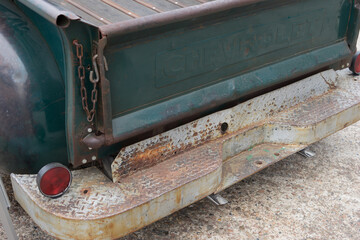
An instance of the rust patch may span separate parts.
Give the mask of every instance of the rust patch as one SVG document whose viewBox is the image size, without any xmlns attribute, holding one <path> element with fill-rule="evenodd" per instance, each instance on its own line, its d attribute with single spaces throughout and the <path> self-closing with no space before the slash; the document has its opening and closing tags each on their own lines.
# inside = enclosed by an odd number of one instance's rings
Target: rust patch
<svg viewBox="0 0 360 240">
<path fill-rule="evenodd" d="M 83 188 L 85 189 L 81 189 L 80 192 L 81 195 L 90 195 L 91 193 L 91 189 L 89 188 Z"/>
<path fill-rule="evenodd" d="M 179 205 L 181 202 L 182 195 L 181 190 L 177 190 L 176 193 L 176 203 Z"/>
<path fill-rule="evenodd" d="M 192 131 L 190 127 L 186 129 L 192 133 L 189 137 L 193 138 L 193 141 L 188 141 L 176 142 L 168 136 L 160 135 L 157 140 L 149 143 L 144 148 L 144 150 L 137 148 L 133 149 L 130 151 L 126 148 L 122 149 L 117 157 L 121 156 L 122 162 L 118 165 L 112 166 L 117 170 L 113 170 L 113 175 L 117 175 L 122 179 L 132 175 L 138 171 L 146 169 L 162 162 L 176 155 L 183 153 L 192 149 L 197 146 L 209 141 L 215 136 L 213 127 L 219 128 L 211 123 L 209 123 L 207 127 L 199 131 L 193 130 Z M 190 126 L 197 127 L 197 123 L 194 123 Z M 220 133 L 219 129 L 215 129 Z"/>
</svg>

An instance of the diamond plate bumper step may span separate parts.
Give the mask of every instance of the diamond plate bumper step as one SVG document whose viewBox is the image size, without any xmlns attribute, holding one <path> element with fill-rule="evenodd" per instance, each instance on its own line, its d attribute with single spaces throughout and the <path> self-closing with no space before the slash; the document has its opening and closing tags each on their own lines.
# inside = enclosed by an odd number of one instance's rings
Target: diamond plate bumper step
<svg viewBox="0 0 360 240">
<path fill-rule="evenodd" d="M 52 235 L 62 239 L 109 239 L 118 238 L 149 224 L 211 194 L 219 192 L 237 182 L 329 135 L 355 122 L 360 120 L 360 83 L 349 78 L 340 78 L 335 71 L 329 70 L 274 91 L 255 98 L 229 109 L 215 113 L 190 123 L 127 147 L 121 149 L 111 166 L 113 181 L 109 180 L 101 171 L 94 167 L 73 172 L 73 183 L 68 193 L 57 199 L 49 199 L 42 196 L 36 186 L 35 175 L 12 175 L 11 177 L 16 199 L 27 212 L 42 229 Z"/>
</svg>

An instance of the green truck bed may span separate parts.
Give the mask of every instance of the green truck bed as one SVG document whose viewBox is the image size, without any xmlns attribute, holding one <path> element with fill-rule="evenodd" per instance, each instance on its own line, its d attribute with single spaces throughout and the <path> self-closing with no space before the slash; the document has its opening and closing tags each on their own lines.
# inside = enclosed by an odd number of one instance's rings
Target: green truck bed
<svg viewBox="0 0 360 240">
<path fill-rule="evenodd" d="M 355 52 L 359 29 L 359 0 L 219 0 L 215 1 L 185 0 L 61 0 L 16 0 L 0 4 L 0 40 L 3 44 L 0 53 L 0 96 L 0 158 L 1 168 L 7 165 L 31 172 L 50 162 L 61 162 L 73 169 L 73 182 L 66 194 L 59 198 L 50 200 L 39 192 L 35 175 L 12 175 L 12 183 L 16 199 L 41 228 L 58 238 L 67 239 L 110 239 L 123 236 L 213 193 L 217 193 L 256 172 L 355 122 L 360 120 L 360 86 L 358 82 L 340 78 L 334 70 L 350 67 Z"/>
<path fill-rule="evenodd" d="M 355 51 L 355 41 L 357 37 L 357 10 L 353 1 L 329 0 L 267 1 L 263 0 L 215 1 L 135 1 L 104 0 L 100 1 L 58 0 L 47 1 L 21 0 L 17 2 L 39 27 L 54 53 L 66 83 L 67 135 L 70 161 L 76 167 L 92 157 L 103 158 L 109 151 L 109 147 L 114 146 L 114 153 L 121 146 L 134 142 L 224 108 L 306 76 L 326 69 L 347 67 Z M 99 73 L 98 95 L 95 120 L 90 124 L 82 108 L 77 68 L 79 63 L 75 53 L 74 39 L 83 46 L 83 65 L 88 68 L 86 76 L 97 68 Z M 92 105 L 90 93 L 94 86 L 86 80 L 89 109 Z M 57 31 L 42 22 L 44 18 L 58 25 Z M 98 56 L 93 67 L 92 57 Z M 89 134 L 88 128 L 94 128 L 93 133 Z M 53 40 L 57 33 L 59 39 Z M 94 149 L 90 153 L 88 147 Z"/>
</svg>

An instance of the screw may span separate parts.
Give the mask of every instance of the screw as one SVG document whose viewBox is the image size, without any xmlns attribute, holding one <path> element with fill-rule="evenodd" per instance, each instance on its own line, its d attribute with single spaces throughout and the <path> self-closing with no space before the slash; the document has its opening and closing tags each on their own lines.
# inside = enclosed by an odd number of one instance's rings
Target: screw
<svg viewBox="0 0 360 240">
<path fill-rule="evenodd" d="M 96 156 L 92 156 L 92 159 L 93 161 L 96 160 Z"/>
<path fill-rule="evenodd" d="M 87 162 L 86 158 L 85 160 L 84 158 L 82 161 L 83 164 L 86 164 Z"/>
<path fill-rule="evenodd" d="M 90 133 L 93 131 L 92 128 L 88 128 L 87 130 L 89 134 Z"/>
</svg>

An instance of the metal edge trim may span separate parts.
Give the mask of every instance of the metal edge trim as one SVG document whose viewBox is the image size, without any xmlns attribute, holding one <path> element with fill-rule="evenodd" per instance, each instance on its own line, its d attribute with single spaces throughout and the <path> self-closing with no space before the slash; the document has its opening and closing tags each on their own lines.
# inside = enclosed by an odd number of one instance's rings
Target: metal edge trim
<svg viewBox="0 0 360 240">
<path fill-rule="evenodd" d="M 25 6 L 29 8 L 52 23 L 62 28 L 65 28 L 69 26 L 70 22 L 70 20 L 78 20 L 81 18 L 80 17 L 69 11 L 65 11 L 60 9 L 53 5 L 45 1 L 39 0 L 15 0 L 16 4 L 18 2 Z"/>
<path fill-rule="evenodd" d="M 98 27 L 103 36 L 104 35 L 108 36 L 115 35 L 117 36 L 127 34 L 132 32 L 139 31 L 149 28 L 157 27 L 172 23 L 186 20 L 203 16 L 224 11 L 234 8 L 241 7 L 247 5 L 265 1 L 266 0 L 226 0 L 222 1 L 215 1 L 171 11 L 143 17 L 120 22 L 102 26 Z"/>
<path fill-rule="evenodd" d="M 61 239 L 89 239 L 89 235 L 93 239 L 112 239 L 122 237 L 128 234 L 144 227 L 154 222 L 194 203 L 214 192 L 219 185 L 221 180 L 222 170 L 221 166 L 212 172 L 204 176 L 161 195 L 148 202 L 137 206 L 129 210 L 125 211 L 109 216 L 102 218 L 90 219 L 86 220 L 82 219 L 66 218 L 59 216 L 53 214 L 36 203 L 32 196 L 21 185 L 16 174 L 11 174 L 11 180 L 15 198 L 22 207 L 42 230 L 55 237 Z M 134 225 L 129 224 L 129 219 L 126 217 L 130 215 L 141 218 L 141 211 L 147 210 L 149 205 L 163 206 L 165 200 L 171 199 L 176 200 L 170 196 L 178 191 L 186 193 L 192 192 L 193 188 L 201 182 L 208 184 L 209 188 L 200 192 L 195 196 L 188 194 L 182 195 L 190 198 L 182 200 L 180 206 L 174 204 L 172 208 L 152 218 L 148 218 L 140 224 Z M 76 231 L 76 229 L 89 229 L 89 232 L 85 231 Z M 57 228 L 52 224 L 57 223 L 61 228 Z M 97 231 L 98 229 L 107 230 L 107 232 Z M 112 225 L 112 228 L 107 227 Z"/>
</svg>

